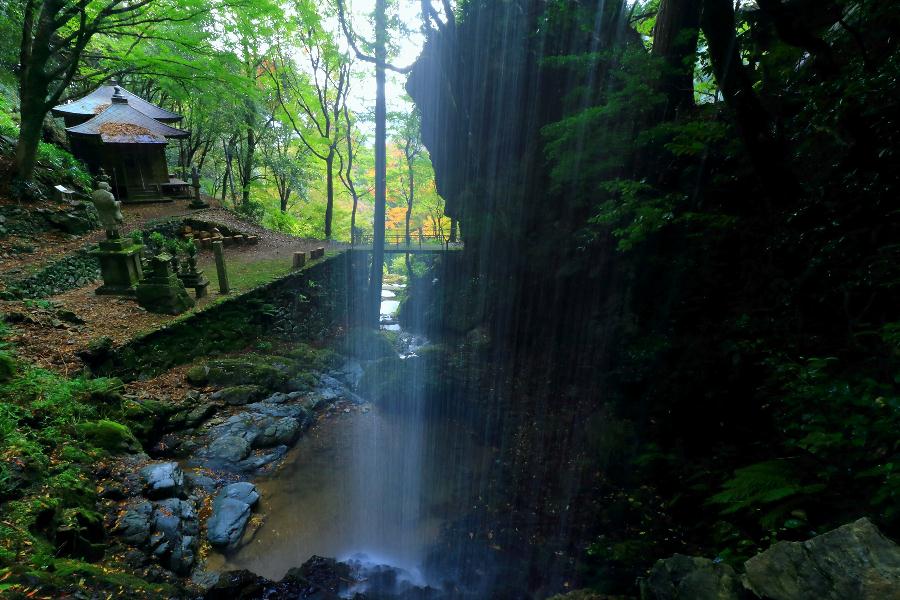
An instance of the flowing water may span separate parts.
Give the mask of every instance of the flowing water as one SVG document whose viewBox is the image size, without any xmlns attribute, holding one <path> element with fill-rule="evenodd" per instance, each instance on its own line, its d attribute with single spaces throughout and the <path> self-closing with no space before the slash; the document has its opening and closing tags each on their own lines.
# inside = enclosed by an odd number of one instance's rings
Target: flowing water
<svg viewBox="0 0 900 600">
<path fill-rule="evenodd" d="M 466 483 L 488 468 L 493 458 L 487 449 L 477 446 L 452 420 L 429 418 L 424 411 L 425 399 L 414 396 L 388 411 L 373 404 L 342 403 L 324 415 L 288 455 L 279 470 L 255 481 L 262 498 L 257 513 L 265 517 L 252 535 L 237 552 L 227 557 L 213 555 L 209 567 L 217 570 L 246 569 L 275 580 L 314 555 L 388 565 L 404 570 L 409 580 L 419 586 L 428 582 L 422 567 L 444 524 L 461 516 L 468 505 Z M 382 295 L 381 328 L 398 333 L 402 358 L 412 357 L 425 340 L 401 330 L 395 316 L 399 303 L 395 298 L 402 287 L 386 285 Z M 412 389 L 421 389 L 414 380 L 408 382 Z"/>
</svg>

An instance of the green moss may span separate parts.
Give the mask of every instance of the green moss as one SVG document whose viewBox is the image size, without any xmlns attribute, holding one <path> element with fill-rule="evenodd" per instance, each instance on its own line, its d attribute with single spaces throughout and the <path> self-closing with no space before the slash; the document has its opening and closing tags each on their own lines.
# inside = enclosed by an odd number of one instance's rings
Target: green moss
<svg viewBox="0 0 900 600">
<path fill-rule="evenodd" d="M 244 385 L 257 385 L 267 389 L 279 389 L 288 381 L 288 374 L 276 364 L 261 361 L 258 357 L 252 357 L 213 360 L 201 365 L 193 367 L 187 372 L 186 377 L 189 383 L 196 385 L 212 385 L 226 387 Z"/>
<path fill-rule="evenodd" d="M 319 349 L 304 343 L 300 343 L 286 354 L 289 358 L 296 360 L 301 367 L 312 370 L 325 370 L 338 367 L 343 362 L 343 358 L 333 350 L 328 348 Z"/>
<path fill-rule="evenodd" d="M 265 389 L 255 385 L 240 385 L 222 389 L 216 394 L 215 398 L 230 405 L 243 405 L 262 398 L 266 393 Z"/>
<path fill-rule="evenodd" d="M 76 431 L 90 444 L 113 454 L 130 453 L 136 453 L 142 450 L 141 445 L 128 426 L 109 420 L 101 420 L 94 422 L 85 422 L 76 426 Z"/>
<path fill-rule="evenodd" d="M 335 341 L 335 349 L 340 353 L 362 359 L 378 359 L 397 355 L 389 339 L 376 330 L 367 328 L 354 328 L 347 331 L 345 335 Z"/>
</svg>

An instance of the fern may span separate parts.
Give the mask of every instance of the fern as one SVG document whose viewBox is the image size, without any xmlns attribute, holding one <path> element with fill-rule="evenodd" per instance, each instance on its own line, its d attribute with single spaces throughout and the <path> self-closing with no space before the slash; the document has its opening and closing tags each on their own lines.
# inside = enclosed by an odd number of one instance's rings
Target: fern
<svg viewBox="0 0 900 600">
<path fill-rule="evenodd" d="M 710 498 L 710 503 L 723 505 L 722 514 L 731 514 L 744 511 L 758 509 L 763 511 L 759 519 L 761 524 L 769 529 L 780 525 L 783 517 L 795 508 L 800 501 L 811 495 L 821 492 L 826 487 L 820 484 L 804 485 L 800 480 L 792 464 L 787 460 L 772 460 L 757 463 L 735 470 L 734 477 L 724 483 L 722 491 Z"/>
</svg>

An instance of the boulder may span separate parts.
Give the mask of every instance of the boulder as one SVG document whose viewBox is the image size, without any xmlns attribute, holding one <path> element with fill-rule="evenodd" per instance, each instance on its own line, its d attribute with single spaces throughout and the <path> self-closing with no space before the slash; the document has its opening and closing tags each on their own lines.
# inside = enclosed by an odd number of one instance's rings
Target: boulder
<svg viewBox="0 0 900 600">
<path fill-rule="evenodd" d="M 141 444 L 127 426 L 114 421 L 106 420 L 99 420 L 77 424 L 77 431 L 88 443 L 114 454 L 130 453 L 131 454 L 142 452 Z"/>
<path fill-rule="evenodd" d="M 639 582 L 641 600 L 742 600 L 746 598 L 740 579 L 731 566 L 705 558 L 676 554 L 669 558 L 657 561 L 646 578 Z"/>
<path fill-rule="evenodd" d="M 201 403 L 195 406 L 190 406 L 174 414 L 168 421 L 169 429 L 175 430 L 179 430 L 197 427 L 205 421 L 215 413 L 216 406 L 210 403 Z"/>
<path fill-rule="evenodd" d="M 303 417 L 303 423 L 307 421 L 305 411 L 300 407 L 277 407 L 282 410 L 273 410 L 269 412 L 246 412 L 234 415 L 212 430 L 220 439 L 230 437 L 238 437 L 246 441 L 251 448 L 267 448 L 282 445 L 290 445 L 296 440 L 301 429 L 301 421 L 296 417 L 290 415 L 296 414 Z"/>
<path fill-rule="evenodd" d="M 226 486 L 219 491 L 213 502 L 211 516 L 207 522 L 207 538 L 212 545 L 221 547 L 232 548 L 240 541 L 251 513 L 251 507 L 259 500 L 259 495 L 254 485 L 246 482 L 240 482 Z"/>
<path fill-rule="evenodd" d="M 900 600 L 900 546 L 884 537 L 868 519 L 864 518 L 803 542 L 780 542 L 744 563 L 749 587 L 759 596 L 774 600 Z"/>
<path fill-rule="evenodd" d="M 54 227 L 67 233 L 75 235 L 82 234 L 97 228 L 100 224 L 99 217 L 96 210 L 93 205 L 79 201 L 68 207 L 66 209 L 48 212 L 44 214 L 45 219 Z"/>
<path fill-rule="evenodd" d="M 153 512 L 153 506 L 151 502 L 144 500 L 127 505 L 128 506 L 117 521 L 113 531 L 117 534 L 121 536 L 124 541 L 132 545 L 140 546 L 146 543 L 150 536 L 152 527 L 151 522 L 151 516 Z"/>
<path fill-rule="evenodd" d="M 194 385 L 213 385 L 225 387 L 243 385 L 256 385 L 266 389 L 275 390 L 281 389 L 289 378 L 286 371 L 288 364 L 293 364 L 287 359 L 279 359 L 273 356 L 270 360 L 264 361 L 258 357 L 242 359 L 218 359 L 209 361 L 205 364 L 192 367 L 186 374 L 187 381 Z"/>
<path fill-rule="evenodd" d="M 256 487 L 252 483 L 246 482 L 237 482 L 224 487 L 220 493 L 225 497 L 235 499 L 245 503 L 252 507 L 256 504 L 260 497 Z"/>
<path fill-rule="evenodd" d="M 235 463 L 241 461 L 249 455 L 250 451 L 250 443 L 242 437 L 235 435 L 223 435 L 213 441 L 209 448 L 209 454 L 211 458 L 227 462 Z"/>
<path fill-rule="evenodd" d="M 288 393 L 276 393 L 263 400 L 262 404 L 270 405 L 275 404 L 282 404 L 303 399 L 307 394 L 303 392 L 292 392 Z"/>
<path fill-rule="evenodd" d="M 173 462 L 149 464 L 141 470 L 141 475 L 145 483 L 145 495 L 149 498 L 159 499 L 170 498 L 181 495 L 183 491 L 184 475 L 177 463 Z"/>
<path fill-rule="evenodd" d="M 224 388 L 214 393 L 211 397 L 213 400 L 226 403 L 233 406 L 244 405 L 248 403 L 262 398 L 266 393 L 264 389 L 255 385 L 241 385 Z"/>
<path fill-rule="evenodd" d="M 189 573 L 196 559 L 196 552 L 198 544 L 199 523 L 197 514 L 192 504 L 186 501 L 175 498 L 170 498 L 156 503 L 153 515 L 154 532 L 151 536 L 150 541 L 153 554 L 165 562 L 173 572 L 183 575 Z"/>
<path fill-rule="evenodd" d="M 359 327 L 348 330 L 345 335 L 335 341 L 335 349 L 341 354 L 365 360 L 369 360 L 397 356 L 397 354 L 389 340 L 377 330 Z"/>
</svg>

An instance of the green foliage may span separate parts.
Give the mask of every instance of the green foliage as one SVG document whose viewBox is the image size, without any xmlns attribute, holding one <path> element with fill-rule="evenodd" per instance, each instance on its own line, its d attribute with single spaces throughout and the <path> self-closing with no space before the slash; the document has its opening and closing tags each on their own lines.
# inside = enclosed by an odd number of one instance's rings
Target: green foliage
<svg viewBox="0 0 900 600">
<path fill-rule="evenodd" d="M 792 530 L 802 527 L 830 528 L 865 513 L 876 514 L 882 523 L 891 524 L 900 520 L 900 475 L 896 468 L 900 460 L 900 445 L 895 434 L 900 424 L 900 398 L 893 386 L 867 378 L 844 379 L 837 371 L 837 359 L 810 359 L 799 364 L 780 358 L 771 360 L 779 390 L 772 407 L 775 424 L 784 435 L 778 439 L 776 453 L 781 458 L 755 463 L 735 470 L 733 478 L 724 482 L 721 491 L 710 498 L 710 503 L 721 507 L 722 513 L 753 522 L 772 539 L 791 535 Z"/>
<path fill-rule="evenodd" d="M 66 150 L 52 144 L 41 142 L 38 147 L 38 153 L 37 158 L 40 163 L 50 169 L 54 177 L 61 181 L 71 182 L 84 190 L 90 190 L 92 183 L 92 179 L 85 165 Z"/>
</svg>

